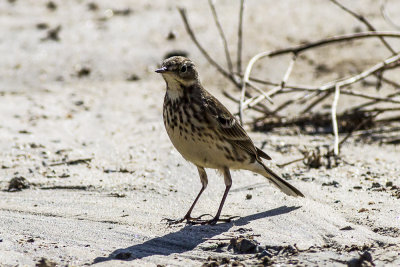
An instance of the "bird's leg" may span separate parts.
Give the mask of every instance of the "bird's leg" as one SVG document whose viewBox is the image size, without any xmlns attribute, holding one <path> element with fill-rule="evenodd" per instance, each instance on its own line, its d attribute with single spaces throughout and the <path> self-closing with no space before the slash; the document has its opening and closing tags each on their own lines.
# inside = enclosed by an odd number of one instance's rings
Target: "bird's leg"
<svg viewBox="0 0 400 267">
<path fill-rule="evenodd" d="M 226 188 L 222 199 L 217 213 L 213 219 L 206 221 L 201 222 L 201 224 L 208 224 L 213 225 L 217 223 L 219 221 L 226 222 L 230 222 L 231 220 L 230 218 L 226 219 L 220 219 L 220 215 L 226 198 L 231 187 L 231 185 L 226 185 Z"/>
<path fill-rule="evenodd" d="M 204 168 L 197 166 L 201 182 L 202 182 L 202 187 L 196 198 L 190 208 L 186 214 L 183 218 L 178 220 L 168 219 L 163 219 L 169 224 L 174 224 L 181 223 L 186 220 L 188 222 L 199 220 L 202 217 L 210 214 L 204 214 L 196 218 L 192 218 L 191 215 L 191 213 L 201 195 L 206 188 L 208 183 L 208 180 L 207 175 Z"/>
<path fill-rule="evenodd" d="M 231 174 L 230 176 L 229 168 L 225 167 L 223 170 L 224 176 L 224 180 L 226 187 L 224 194 L 219 207 L 218 211 L 216 215 L 213 219 L 209 220 L 200 220 L 190 221 L 191 224 L 201 224 L 203 225 L 208 224 L 213 225 L 217 223 L 218 222 L 231 222 L 232 219 L 238 217 L 236 216 L 224 219 L 220 219 L 220 215 L 225 201 L 232 184 Z"/>
</svg>

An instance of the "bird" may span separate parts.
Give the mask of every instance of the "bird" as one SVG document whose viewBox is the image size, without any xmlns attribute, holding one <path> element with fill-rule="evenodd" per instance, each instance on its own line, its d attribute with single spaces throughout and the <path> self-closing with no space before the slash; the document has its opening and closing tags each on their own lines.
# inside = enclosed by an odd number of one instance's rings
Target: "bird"
<svg viewBox="0 0 400 267">
<path fill-rule="evenodd" d="M 287 195 L 295 197 L 305 197 L 301 192 L 278 175 L 264 164 L 262 159 L 271 160 L 270 156 L 255 146 L 253 142 L 239 122 L 219 100 L 212 95 L 202 86 L 196 66 L 190 59 L 180 56 L 173 56 L 164 60 L 160 68 L 156 69 L 155 72 L 161 74 L 166 83 L 166 91 L 163 106 L 163 120 L 166 131 L 173 145 L 183 158 L 196 166 L 198 171 L 202 186 L 200 191 L 185 216 L 179 220 L 167 219 L 170 224 L 176 223 L 205 224 L 213 225 L 219 222 L 229 222 L 232 218 L 220 219 L 221 212 L 229 191 L 232 185 L 230 170 L 244 169 L 257 173 L 265 177 Z M 208 184 L 206 168 L 215 169 L 224 175 L 225 190 L 216 215 L 211 220 L 204 220 L 199 217 L 195 218 L 191 216 L 192 211 Z"/>
</svg>

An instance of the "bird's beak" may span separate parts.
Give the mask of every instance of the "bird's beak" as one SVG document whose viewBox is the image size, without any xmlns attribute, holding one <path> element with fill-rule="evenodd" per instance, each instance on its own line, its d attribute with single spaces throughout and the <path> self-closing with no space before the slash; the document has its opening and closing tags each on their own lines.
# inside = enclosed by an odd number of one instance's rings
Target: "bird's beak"
<svg viewBox="0 0 400 267">
<path fill-rule="evenodd" d="M 164 73 L 168 71 L 167 67 L 161 67 L 163 68 L 156 69 L 155 72 L 158 73 Z"/>
</svg>

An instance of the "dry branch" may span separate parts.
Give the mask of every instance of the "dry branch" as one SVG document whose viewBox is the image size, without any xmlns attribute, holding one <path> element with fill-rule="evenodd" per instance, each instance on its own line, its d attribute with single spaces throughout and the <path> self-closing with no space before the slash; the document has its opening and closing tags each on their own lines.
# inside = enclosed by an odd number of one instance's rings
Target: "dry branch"
<svg viewBox="0 0 400 267">
<path fill-rule="evenodd" d="M 244 7 L 245 1 L 243 0 L 241 0 L 240 5 L 239 18 L 238 35 L 238 39 L 237 58 L 237 72 L 240 74 L 242 71 L 242 53 L 243 35 L 243 21 Z"/>
<path fill-rule="evenodd" d="M 335 89 L 335 95 L 332 106 L 332 113 L 331 111 L 332 117 L 332 121 L 333 131 L 335 138 L 334 149 L 334 153 L 337 157 L 339 154 L 339 135 L 337 119 L 336 115 L 337 111 L 337 107 L 340 95 L 340 85 L 338 84 L 336 84 Z"/>
<path fill-rule="evenodd" d="M 222 40 L 224 48 L 224 50 L 227 62 L 229 73 L 233 73 L 233 66 L 228 48 L 228 44 L 223 30 L 219 20 L 218 15 L 216 11 L 215 5 L 213 0 L 209 0 L 208 2 L 212 12 L 215 23 L 219 32 L 219 34 Z"/>
<path fill-rule="evenodd" d="M 376 31 L 376 28 L 363 16 L 352 11 L 348 8 L 344 6 L 336 0 L 330 0 L 330 1 L 338 6 L 345 11 L 359 20 L 364 24 L 365 24 L 369 31 Z M 386 47 L 392 54 L 393 55 L 397 53 L 394 50 L 381 35 L 380 37 L 378 37 Z"/>
<path fill-rule="evenodd" d="M 381 37 L 400 38 L 400 32 L 384 31 L 371 31 L 367 32 L 362 32 L 336 36 L 331 37 L 312 42 L 307 43 L 292 47 L 276 50 L 262 57 L 268 56 L 272 57 L 284 54 L 291 53 L 299 54 L 307 50 L 326 45 L 340 42 L 344 42 L 351 41 L 357 39 L 362 39 L 374 37 Z"/>
<path fill-rule="evenodd" d="M 218 64 L 208 53 L 199 42 L 196 37 L 189 23 L 187 18 L 186 11 L 184 8 L 178 8 L 179 12 L 181 16 L 185 26 L 185 28 L 192 40 L 210 64 L 217 68 L 217 69 L 221 74 L 227 78 L 237 86 L 239 86 L 233 75 L 231 74 Z"/>
</svg>

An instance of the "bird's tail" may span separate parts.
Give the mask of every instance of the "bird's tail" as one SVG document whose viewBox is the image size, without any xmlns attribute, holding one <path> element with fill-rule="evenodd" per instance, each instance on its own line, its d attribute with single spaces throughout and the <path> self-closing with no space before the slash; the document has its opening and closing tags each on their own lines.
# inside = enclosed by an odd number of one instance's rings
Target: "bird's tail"
<svg viewBox="0 0 400 267">
<path fill-rule="evenodd" d="M 270 169 L 264 165 L 261 161 L 256 161 L 254 167 L 255 165 L 255 168 L 251 170 L 267 178 L 277 187 L 283 192 L 288 195 L 296 197 L 301 196 L 299 197 L 304 197 L 304 196 L 300 191 L 280 177 Z"/>
</svg>

